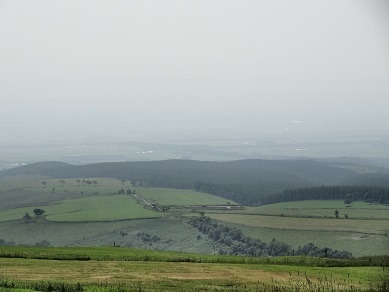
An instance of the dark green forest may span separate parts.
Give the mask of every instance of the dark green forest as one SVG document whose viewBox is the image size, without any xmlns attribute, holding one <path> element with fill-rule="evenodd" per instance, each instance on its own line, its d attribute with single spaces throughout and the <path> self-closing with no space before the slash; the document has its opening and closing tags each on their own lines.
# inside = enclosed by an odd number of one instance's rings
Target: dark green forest
<svg viewBox="0 0 389 292">
<path fill-rule="evenodd" d="M 389 204 L 389 188 L 369 186 L 320 186 L 318 187 L 312 187 L 286 190 L 278 194 L 263 198 L 263 203 L 266 204 L 290 201 L 313 200 L 345 200 L 346 198 L 352 201 L 363 201 L 369 203 Z"/>
</svg>

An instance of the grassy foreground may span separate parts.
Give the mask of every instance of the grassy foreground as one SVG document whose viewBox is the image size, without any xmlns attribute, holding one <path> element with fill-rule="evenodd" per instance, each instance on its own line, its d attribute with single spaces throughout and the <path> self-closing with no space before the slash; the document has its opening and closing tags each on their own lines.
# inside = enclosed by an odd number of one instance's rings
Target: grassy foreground
<svg viewBox="0 0 389 292">
<path fill-rule="evenodd" d="M 28 289 L 42 291 L 165 291 L 173 290 L 186 291 L 221 291 L 225 290 L 238 291 L 244 290 L 249 291 L 351 291 L 367 290 L 376 291 L 383 286 L 388 277 L 389 257 L 381 257 L 340 260 L 299 257 L 259 258 L 190 254 L 122 248 L 48 248 L 26 247 L 0 247 L 0 291 L 30 291 Z"/>
</svg>

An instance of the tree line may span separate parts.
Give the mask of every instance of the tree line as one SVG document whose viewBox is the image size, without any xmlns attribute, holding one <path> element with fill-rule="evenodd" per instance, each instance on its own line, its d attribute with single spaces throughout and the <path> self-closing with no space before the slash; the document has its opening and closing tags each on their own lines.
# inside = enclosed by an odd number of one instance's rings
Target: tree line
<svg viewBox="0 0 389 292">
<path fill-rule="evenodd" d="M 42 240 L 38 241 L 33 244 L 19 244 L 19 246 L 36 246 L 45 247 L 51 246 L 50 242 L 46 240 Z M 0 238 L 0 246 L 18 246 L 14 241 L 7 241 L 3 239 Z"/>
<path fill-rule="evenodd" d="M 385 187 L 365 186 L 320 186 L 318 187 L 312 187 L 293 189 L 289 189 L 277 194 L 263 198 L 263 203 L 266 204 L 289 201 L 312 200 L 339 200 L 362 201 L 369 203 L 389 204 L 389 188 Z"/>
<path fill-rule="evenodd" d="M 324 186 L 297 188 L 288 188 L 281 192 L 263 194 L 259 192 L 256 184 L 252 185 L 236 184 L 222 185 L 198 182 L 192 186 L 196 191 L 208 193 L 228 199 L 239 203 L 243 205 L 260 205 L 291 201 L 312 200 L 340 200 L 363 201 L 369 203 L 389 204 L 389 187 L 364 186 L 336 186 L 330 185 Z M 271 190 L 271 185 L 266 187 Z"/>
<path fill-rule="evenodd" d="M 299 255 L 315 256 L 320 257 L 343 258 L 349 258 L 353 255 L 347 251 L 342 251 L 334 250 L 328 247 L 320 248 L 312 243 L 309 243 L 303 246 L 299 246 L 295 251 L 288 243 L 277 241 L 274 237 L 270 243 L 261 242 L 261 240 L 252 238 L 244 235 L 239 229 L 219 223 L 206 216 L 201 216 L 197 217 L 193 217 L 187 222 L 219 245 L 219 253 L 224 254 L 250 256 L 276 256 Z"/>
</svg>

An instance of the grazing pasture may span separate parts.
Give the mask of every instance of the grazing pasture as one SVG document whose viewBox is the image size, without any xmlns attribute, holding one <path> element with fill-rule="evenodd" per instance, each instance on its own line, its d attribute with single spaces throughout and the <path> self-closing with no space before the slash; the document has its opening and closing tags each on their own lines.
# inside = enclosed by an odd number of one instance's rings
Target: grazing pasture
<svg viewBox="0 0 389 292">
<path fill-rule="evenodd" d="M 318 246 L 351 251 L 354 256 L 388 254 L 389 250 L 389 225 L 389 206 L 359 202 L 354 202 L 347 207 L 343 201 L 307 201 L 287 202 L 255 207 L 243 207 L 238 210 L 230 209 L 219 210 L 201 206 L 236 205 L 234 201 L 195 191 L 163 188 L 135 187 L 128 181 L 105 178 L 55 179 L 41 176 L 31 175 L 30 176 L 0 177 L 0 238 L 18 244 L 34 244 L 42 240 L 47 240 L 53 245 L 112 245 L 129 246 L 167 250 L 187 250 L 213 254 L 219 250 L 218 244 L 196 231 L 187 224 L 188 216 L 198 216 L 200 212 L 217 220 L 242 230 L 245 235 L 268 242 L 274 238 L 296 247 L 312 242 Z M 27 211 L 32 217 L 34 208 L 40 208 L 46 211 L 44 218 L 33 219 L 28 224 L 21 219 Z M 161 206 L 176 206 L 167 212 L 152 210 L 150 204 L 157 204 Z M 134 189 L 138 197 L 146 200 L 147 204 L 133 196 Z M 149 235 L 161 240 L 147 241 Z M 339 219 L 334 218 L 336 209 L 339 213 Z M 131 191 L 131 195 L 127 194 L 127 190 Z M 139 237 L 137 233 L 146 235 Z"/>
<path fill-rule="evenodd" d="M 243 215 L 241 214 L 210 214 L 210 217 L 219 221 L 232 223 L 254 227 L 263 227 L 279 229 L 302 230 L 314 230 L 339 232 L 344 231 L 358 233 L 375 234 L 379 234 L 383 235 L 385 232 L 389 232 L 389 220 L 361 220 L 357 219 L 353 220 L 349 219 L 338 219 L 300 218 L 280 216 Z"/>
<path fill-rule="evenodd" d="M 99 196 L 66 200 L 54 205 L 42 206 L 36 206 L 46 211 L 46 220 L 53 221 L 110 221 L 139 218 L 151 218 L 164 216 L 164 213 L 153 211 L 145 208 L 137 203 L 135 199 L 128 195 L 114 195 L 110 196 Z M 25 207 L 23 208 L 18 208 L 0 212 L 0 221 L 21 219 L 26 211 L 33 215 L 33 208 Z"/>
<path fill-rule="evenodd" d="M 66 190 L 68 192 L 77 192 L 81 191 L 88 192 L 93 192 L 97 191 L 103 194 L 111 194 L 121 188 L 126 187 L 131 187 L 131 183 L 127 181 L 123 182 L 119 180 L 110 178 L 94 178 L 62 179 L 57 179 L 35 175 L 21 175 L 19 176 L 9 176 L 0 178 L 0 191 L 19 190 L 39 191 L 45 193 L 52 193 L 52 188 L 55 188 L 55 191 L 62 192 Z M 88 181 L 92 182 L 94 181 L 97 183 L 85 183 Z"/>
<path fill-rule="evenodd" d="M 239 229 L 247 236 L 258 239 L 265 242 L 269 242 L 274 238 L 279 241 L 286 242 L 291 245 L 294 249 L 307 243 L 311 242 L 320 247 L 328 247 L 339 250 L 346 250 L 350 252 L 355 256 L 367 256 L 389 254 L 389 245 L 388 238 L 383 235 L 366 234 L 362 233 L 346 232 L 338 232 L 315 230 L 303 230 L 281 229 L 257 227 L 253 227 L 236 224 L 227 224 Z"/>
<path fill-rule="evenodd" d="M 296 248 L 301 245 L 311 242 L 321 247 L 329 247 L 352 252 L 354 256 L 389 254 L 389 207 L 384 205 L 378 205 L 361 202 L 354 202 L 347 208 L 343 201 L 298 201 L 280 203 L 255 207 L 247 207 L 243 210 L 227 212 L 208 212 L 207 216 L 242 230 L 245 235 L 268 242 L 274 238 L 280 241 L 286 242 Z M 339 211 L 339 218 L 335 218 L 335 210 Z M 350 214 L 349 219 L 345 219 L 344 213 Z"/>
<path fill-rule="evenodd" d="M 163 205 L 175 205 L 179 206 L 200 205 L 219 205 L 236 204 L 236 203 L 223 198 L 208 194 L 190 190 L 173 189 L 165 188 L 149 188 L 142 187 L 138 188 L 135 188 L 137 193 L 141 195 L 144 199 L 150 200 L 158 204 Z"/>
<path fill-rule="evenodd" d="M 2 274 L 0 280 L 0 287 L 29 288 L 35 289 L 39 286 L 42 291 L 50 285 L 66 287 L 77 285 L 87 291 L 111 291 L 116 289 L 149 291 L 154 290 L 212 290 L 216 289 L 229 290 L 270 290 L 283 289 L 287 291 L 315 291 L 347 289 L 364 289 L 382 286 L 388 275 L 387 264 L 381 267 L 386 259 L 376 259 L 372 262 L 363 259 L 347 260 L 343 261 L 333 260 L 330 265 L 326 266 L 326 259 L 299 257 L 274 258 L 270 259 L 226 256 L 211 256 L 161 252 L 116 248 L 16 248 L 0 248 L 0 264 L 2 268 Z M 24 258 L 17 257 L 23 254 Z"/>
<path fill-rule="evenodd" d="M 119 189 L 132 187 L 130 183 L 108 178 L 95 179 L 93 178 L 80 178 L 78 183 L 76 179 L 68 179 L 64 180 L 56 179 L 51 179 L 46 177 L 29 175 L 30 176 L 0 177 L 0 211 L 24 207 L 35 207 L 54 204 L 65 200 L 88 197 L 94 197 L 98 195 L 111 195 L 116 194 Z M 87 180 L 90 184 L 86 184 Z"/>
<path fill-rule="evenodd" d="M 151 249 L 194 252 L 208 254 L 217 252 L 214 242 L 204 236 L 197 230 L 183 220 L 174 217 L 167 216 L 159 218 L 137 219 L 115 221 L 65 222 L 43 221 L 35 222 L 26 224 L 20 220 L 0 222 L 0 238 L 9 241 L 13 241 L 18 244 L 28 245 L 33 245 L 37 242 L 44 240 L 55 246 L 114 246 L 130 246 L 145 249 Z M 150 240 L 146 237 L 140 236 L 142 234 L 148 234 L 153 238 L 157 238 L 157 240 Z"/>
<path fill-rule="evenodd" d="M 389 206 L 381 204 L 371 204 L 364 202 L 357 201 L 352 203 L 349 207 L 341 200 L 307 200 L 305 201 L 298 201 L 278 203 L 260 206 L 261 207 L 246 207 L 244 211 L 237 211 L 235 212 L 257 215 L 274 215 L 278 216 L 282 214 L 285 216 L 302 217 L 335 218 L 334 211 L 339 210 L 339 217 L 343 219 L 346 214 L 351 219 L 389 219 Z"/>
</svg>

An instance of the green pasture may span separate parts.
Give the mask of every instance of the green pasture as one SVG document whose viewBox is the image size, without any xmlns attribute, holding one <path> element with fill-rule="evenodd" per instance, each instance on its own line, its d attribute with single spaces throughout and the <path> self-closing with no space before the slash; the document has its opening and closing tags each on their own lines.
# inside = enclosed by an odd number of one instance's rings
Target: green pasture
<svg viewBox="0 0 389 292">
<path fill-rule="evenodd" d="M 58 260 L 64 260 L 87 261 L 91 260 L 100 261 L 139 261 L 162 262 L 181 262 L 204 263 L 218 263 L 281 265 L 315 267 L 360 267 L 364 266 L 389 267 L 389 256 L 380 256 L 349 258 L 340 259 L 299 256 L 259 257 L 237 256 L 233 255 L 203 254 L 186 252 L 151 250 L 123 247 L 47 247 L 25 246 L 0 246 L 0 258 L 14 258 L 35 259 Z"/>
<path fill-rule="evenodd" d="M 269 242 L 274 238 L 280 241 L 286 242 L 296 248 L 311 242 L 321 247 L 329 247 L 334 249 L 345 250 L 352 252 L 354 256 L 377 255 L 389 254 L 389 220 L 375 220 L 320 218 L 287 217 L 275 216 L 248 215 L 238 214 L 208 214 L 211 218 L 236 227 L 242 230 L 245 235 L 262 240 L 262 241 Z"/>
<path fill-rule="evenodd" d="M 277 287 L 297 291 L 296 287 L 301 287 L 299 291 L 322 291 L 325 287 L 337 289 L 364 289 L 382 284 L 382 276 L 385 271 L 378 267 L 319 268 L 276 265 L 235 264 L 199 263 L 145 262 L 132 262 L 120 261 L 106 262 L 86 261 L 80 262 L 61 260 L 57 261 L 29 259 L 0 259 L 0 263 L 2 267 L 2 277 L 12 279 L 12 283 L 22 286 L 28 284 L 46 282 L 72 284 L 79 283 L 92 291 L 112 291 L 112 286 L 119 285 L 122 289 L 116 291 L 191 291 L 196 290 L 205 291 L 227 289 L 237 291 L 251 289 L 278 291 Z"/>
<path fill-rule="evenodd" d="M 46 219 L 50 221 L 109 221 L 129 219 L 140 218 L 151 218 L 164 216 L 164 214 L 160 212 L 156 212 L 145 208 L 137 203 L 133 198 L 127 195 L 114 195 L 110 196 L 99 196 L 66 200 L 54 205 L 42 206 L 36 206 L 46 211 Z M 0 221 L 21 219 L 26 212 L 33 216 L 33 207 L 23 207 L 0 212 Z"/>
<path fill-rule="evenodd" d="M 183 220 L 174 217 L 164 216 L 166 217 L 144 219 L 113 221 L 68 222 L 40 221 L 25 223 L 20 220 L 0 222 L 0 239 L 7 241 L 12 241 L 18 244 L 25 245 L 27 244 L 32 245 L 43 240 L 47 240 L 51 245 L 58 246 L 114 246 L 128 246 L 142 248 L 175 251 L 182 251 L 209 254 L 215 253 L 218 250 L 213 241 L 204 236 L 197 230 Z M 137 235 L 140 233 L 146 233 L 153 237 L 157 236 L 160 240 L 151 242 L 144 241 Z"/>
<path fill-rule="evenodd" d="M 192 215 L 184 206 L 203 205 L 220 205 L 235 204 L 235 202 L 211 195 L 190 190 L 159 188 L 133 187 L 131 183 L 108 178 L 84 178 L 63 180 L 37 176 L 0 177 L 0 238 L 18 244 L 33 244 L 42 240 L 47 240 L 53 245 L 79 245 L 89 246 L 112 245 L 129 246 L 152 249 L 214 253 L 218 251 L 218 244 L 213 242 L 206 236 L 186 224 L 187 218 L 174 217 L 170 212 L 158 212 L 147 209 L 136 201 L 132 195 L 117 195 L 118 189 L 133 190 L 147 201 L 163 205 L 171 205 L 182 206 L 181 210 L 185 217 Z M 347 207 L 343 201 L 311 201 L 286 202 L 255 207 L 247 207 L 241 210 L 221 211 L 204 209 L 206 216 L 239 228 L 248 236 L 269 242 L 274 238 L 290 244 L 295 247 L 311 242 L 321 247 L 327 246 L 335 249 L 352 251 L 353 256 L 389 254 L 389 233 L 389 206 L 356 202 Z M 27 224 L 21 220 L 26 211 L 33 217 L 33 208 L 45 209 L 46 220 L 36 219 Z M 161 239 L 155 242 L 144 242 L 136 235 L 144 232 Z M 82 180 L 97 181 L 97 183 L 88 185 Z M 334 211 L 339 210 L 339 219 L 334 218 Z M 45 187 L 41 181 L 46 181 Z M 344 219 L 346 214 L 350 219 Z"/>
<path fill-rule="evenodd" d="M 19 176 L 12 176 L 0 177 L 0 192 L 6 192 L 4 191 L 27 189 L 37 188 L 41 188 L 44 186 L 39 182 L 50 178 L 37 175 L 21 175 Z"/>
<path fill-rule="evenodd" d="M 389 207 L 384 205 L 370 204 L 363 202 L 355 202 L 348 208 L 343 201 L 327 201 L 323 200 L 317 201 L 304 201 L 286 202 L 255 207 L 247 207 L 243 210 L 215 214 L 210 212 L 206 215 L 214 219 L 236 227 L 242 230 L 245 235 L 268 242 L 274 238 L 280 241 L 286 242 L 296 248 L 310 242 L 318 246 L 351 251 L 354 256 L 375 255 L 389 254 Z M 335 218 L 334 211 L 339 210 L 339 219 Z M 344 219 L 346 213 L 350 219 Z"/>
<path fill-rule="evenodd" d="M 118 190 L 131 188 L 131 185 L 128 181 L 123 183 L 118 180 L 106 178 L 99 179 L 91 178 L 80 178 L 81 182 L 77 182 L 76 179 L 64 179 L 65 182 L 60 182 L 60 179 L 52 179 L 44 177 L 34 176 L 20 176 L 0 178 L 0 211 L 25 207 L 32 207 L 52 205 L 70 199 L 75 199 L 79 198 L 111 195 L 116 194 Z M 88 181 L 96 181 L 96 184 L 90 184 L 82 183 L 82 180 Z M 46 186 L 41 183 L 46 181 Z"/>
<path fill-rule="evenodd" d="M 6 177 L 0 178 L 0 191 L 22 190 L 35 191 L 33 192 L 53 193 L 53 187 L 55 192 L 80 192 L 89 193 L 98 192 L 101 194 L 112 194 L 123 188 L 125 189 L 132 188 L 131 183 L 127 181 L 122 183 L 120 180 L 109 178 L 82 178 L 84 177 L 67 179 L 56 179 L 39 176 L 29 175 L 23 176 Z M 96 184 L 91 184 L 83 183 L 82 180 L 89 181 L 96 181 Z M 45 185 L 41 184 L 46 181 Z M 78 179 L 82 182 L 77 182 Z M 59 181 L 65 181 L 64 183 Z"/>
<path fill-rule="evenodd" d="M 277 291 L 281 288 L 291 291 L 336 291 L 340 289 L 351 289 L 355 290 L 379 287 L 388 276 L 388 269 L 384 258 L 374 258 L 372 262 L 367 259 L 336 260 L 300 257 L 260 258 L 172 253 L 121 248 L 38 248 L 16 247 L 0 247 L 0 264 L 2 271 L 0 278 L 0 287 L 13 284 L 15 288 L 25 288 L 35 290 L 42 289 L 43 285 L 62 283 L 62 287 L 79 283 L 87 291 L 111 291 L 136 290 L 147 291 L 176 290 L 183 291 L 196 289 L 201 291 L 214 290 L 261 290 Z"/>
<path fill-rule="evenodd" d="M 177 205 L 181 206 L 192 205 L 219 205 L 236 204 L 235 202 L 219 197 L 212 195 L 191 190 L 187 190 L 164 188 L 153 188 L 139 187 L 135 189 L 137 194 L 146 199 L 154 202 L 161 205 Z"/>
<path fill-rule="evenodd" d="M 329 218 L 334 217 L 335 210 L 339 210 L 339 217 L 344 218 L 345 215 L 352 219 L 389 219 L 389 206 L 380 204 L 371 204 L 359 201 L 357 202 L 353 202 L 349 207 L 341 200 L 308 200 L 304 201 L 285 202 L 266 205 L 258 207 L 248 207 L 241 211 L 234 211 L 235 213 L 239 213 L 263 215 L 279 215 L 299 217 L 318 217 Z"/>
<path fill-rule="evenodd" d="M 282 229 L 259 227 L 253 227 L 235 224 L 229 224 L 239 229 L 247 236 L 258 239 L 265 242 L 269 242 L 274 238 L 279 241 L 285 242 L 291 245 L 295 249 L 308 243 L 311 242 L 320 247 L 328 247 L 339 250 L 347 250 L 357 257 L 362 256 L 367 256 L 389 254 L 389 238 L 383 235 L 357 233 L 353 232 L 339 232 L 315 230 L 302 230 Z"/>
<path fill-rule="evenodd" d="M 233 214 L 209 214 L 210 217 L 219 221 L 254 227 L 263 227 L 280 229 L 303 230 L 308 230 L 331 231 L 339 232 L 343 231 L 350 232 L 372 234 L 380 234 L 389 233 L 389 220 L 363 220 L 357 219 L 353 220 L 349 219 L 338 219 L 330 218 L 326 219 L 318 218 L 307 218 L 272 216 L 253 215 Z"/>
</svg>

